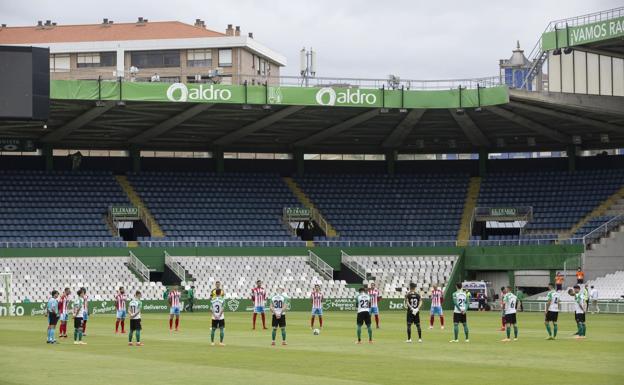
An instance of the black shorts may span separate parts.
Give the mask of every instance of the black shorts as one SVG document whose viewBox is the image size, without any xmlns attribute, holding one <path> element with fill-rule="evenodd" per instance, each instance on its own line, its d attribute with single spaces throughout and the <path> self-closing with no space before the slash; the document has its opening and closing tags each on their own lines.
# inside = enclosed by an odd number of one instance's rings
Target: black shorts
<svg viewBox="0 0 624 385">
<path fill-rule="evenodd" d="M 548 311 L 545 316 L 545 322 L 557 322 L 559 312 Z"/>
<path fill-rule="evenodd" d="M 141 321 L 141 319 L 131 319 L 130 322 L 130 330 L 133 331 L 138 330 L 142 330 Z"/>
<path fill-rule="evenodd" d="M 279 319 L 274 315 L 272 317 L 272 327 L 275 328 L 279 327 L 282 328 L 286 327 L 286 317 L 283 313 Z"/>
<path fill-rule="evenodd" d="M 586 322 L 585 319 L 585 313 L 575 313 L 575 320 L 577 323 L 582 322 Z"/>
<path fill-rule="evenodd" d="M 415 315 L 410 311 L 408 311 L 407 314 L 407 324 L 412 324 L 412 323 L 416 324 L 420 324 L 420 313 L 418 313 Z"/>
<path fill-rule="evenodd" d="M 53 313 L 49 313 L 48 316 L 48 324 L 51 325 L 56 325 L 59 319 L 59 317 L 57 314 Z"/>
<path fill-rule="evenodd" d="M 225 327 L 225 321 L 224 319 L 220 320 L 214 320 L 213 318 L 211 327 L 214 329 L 223 328 Z"/>
<path fill-rule="evenodd" d="M 514 314 L 505 314 L 505 323 L 508 324 L 517 324 L 516 313 L 512 313 Z"/>
<path fill-rule="evenodd" d="M 371 316 L 370 312 L 366 311 L 362 311 L 364 312 L 358 312 L 357 317 L 357 325 L 361 326 L 361 325 L 365 324 L 368 326 L 372 325 L 371 324 Z"/>
<path fill-rule="evenodd" d="M 83 318 L 81 317 L 77 317 L 75 318 L 74 319 L 74 328 L 77 329 L 82 328 Z"/>
<path fill-rule="evenodd" d="M 466 319 L 466 313 L 462 314 L 463 313 L 453 313 L 453 323 L 460 323 L 464 324 L 467 322 Z"/>
<path fill-rule="evenodd" d="M 583 284 L 584 283 L 584 279 L 577 279 L 577 284 Z"/>
<path fill-rule="evenodd" d="M 556 284 L 556 289 L 557 291 L 561 291 L 562 289 L 562 284 Z"/>
</svg>

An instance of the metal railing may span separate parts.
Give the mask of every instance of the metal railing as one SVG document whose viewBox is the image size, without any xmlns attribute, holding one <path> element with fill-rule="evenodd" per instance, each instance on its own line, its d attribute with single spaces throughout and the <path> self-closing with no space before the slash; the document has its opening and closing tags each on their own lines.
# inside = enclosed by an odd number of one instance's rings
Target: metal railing
<svg viewBox="0 0 624 385">
<path fill-rule="evenodd" d="M 504 84 L 499 75 L 470 78 L 448 79 L 405 79 L 373 78 L 341 77 L 316 77 L 307 79 L 307 86 L 304 77 L 287 75 L 279 76 L 264 76 L 252 74 L 235 74 L 228 77 L 227 85 L 262 85 L 286 87 L 340 87 L 349 88 L 399 90 L 441 90 L 456 89 L 460 86 L 464 89 L 471 89 L 492 87 Z M 118 77 L 110 76 L 103 76 L 99 78 L 83 79 L 105 82 L 120 82 Z M 121 82 L 144 83 L 151 82 L 149 78 L 137 78 L 132 79 L 122 78 Z M 198 82 L 209 84 L 224 84 L 223 78 L 218 77 Z M 162 79 L 159 83 L 171 83 L 170 79 Z M 178 79 L 172 82 L 181 81 Z"/>
<path fill-rule="evenodd" d="M 128 262 L 128 266 L 135 270 L 136 272 L 142 276 L 145 281 L 149 281 L 150 279 L 150 271 L 148 267 L 144 264 L 135 256 L 133 252 L 130 251 L 129 254 Z"/>
<path fill-rule="evenodd" d="M 324 275 L 326 279 L 333 280 L 333 268 L 323 260 L 314 253 L 312 251 L 308 251 L 308 261 L 312 266 L 315 270 Z"/>
<path fill-rule="evenodd" d="M 366 281 L 368 275 L 364 267 L 363 267 L 356 262 L 355 259 L 343 251 L 341 249 L 341 262 L 347 266 L 348 267 L 361 278 Z"/>
<path fill-rule="evenodd" d="M 173 258 L 167 251 L 164 251 L 165 261 L 165 265 L 170 268 L 175 275 L 182 281 L 186 281 L 186 270 L 176 261 Z"/>
<path fill-rule="evenodd" d="M 611 219 L 590 232 L 583 236 L 583 244 L 587 245 L 590 244 L 595 243 L 601 239 L 609 235 L 609 233 L 618 228 L 622 225 L 624 225 L 624 213 Z"/>
</svg>

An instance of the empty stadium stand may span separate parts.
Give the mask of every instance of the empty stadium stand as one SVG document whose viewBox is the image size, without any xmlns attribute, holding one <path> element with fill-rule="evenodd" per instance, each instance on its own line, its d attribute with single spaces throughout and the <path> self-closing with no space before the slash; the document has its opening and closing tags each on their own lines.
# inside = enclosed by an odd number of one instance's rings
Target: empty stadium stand
<svg viewBox="0 0 624 385">
<path fill-rule="evenodd" d="M 268 293 L 274 293 L 278 287 L 282 287 L 290 298 L 309 298 L 314 285 L 319 283 L 326 298 L 348 298 L 355 297 L 355 289 L 346 287 L 346 281 L 326 280 L 315 271 L 307 262 L 307 257 L 294 256 L 287 257 L 201 257 L 185 256 L 187 257 L 173 257 L 178 262 L 202 284 L 196 288 L 196 298 L 210 298 L 210 293 L 215 281 L 222 281 L 227 298 L 248 298 L 253 287 L 258 279 L 262 280 Z"/>
<path fill-rule="evenodd" d="M 284 207 L 300 207 L 300 205 L 278 174 L 257 174 L 247 173 L 219 175 L 215 173 L 154 173 L 130 174 L 128 178 L 166 234 L 166 238 L 152 239 L 154 241 L 171 241 L 192 242 L 197 240 L 204 241 L 198 245 L 214 245 L 209 241 L 247 241 L 267 244 L 273 242 L 278 245 L 288 242 L 300 246 L 306 244 L 290 233 L 282 222 L 282 211 Z M 151 244 L 149 238 L 141 238 L 144 244 Z"/>
<path fill-rule="evenodd" d="M 73 296 L 80 287 L 86 287 L 91 300 L 113 300 L 115 293 L 120 286 L 124 286 L 127 293 L 132 293 L 136 290 L 141 290 L 143 299 L 161 299 L 165 289 L 161 282 L 142 282 L 126 267 L 127 258 L 121 257 L 76 257 L 36 258 L 0 258 L 0 271 L 7 269 L 13 273 L 12 296 L 16 302 L 23 302 L 27 299 L 32 302 L 44 302 L 49 298 L 51 289 L 61 290 L 65 287 L 70 287 Z"/>
<path fill-rule="evenodd" d="M 0 246 L 9 247 L 33 247 L 78 246 L 78 240 L 81 246 L 101 246 L 101 241 L 114 242 L 106 245 L 125 245 L 120 238 L 112 236 L 104 220 L 109 205 L 128 205 L 128 200 L 110 172 L 88 171 L 75 172 L 63 171 L 46 172 L 42 171 L 8 171 L 0 170 Z"/>
<path fill-rule="evenodd" d="M 490 174 L 483 179 L 478 206 L 533 206 L 533 220 L 527 224 L 526 230 L 543 233 L 557 233 L 569 230 L 598 205 L 621 188 L 624 184 L 624 169 L 611 169 L 609 170 L 599 170 L 568 172 L 559 171 L 512 173 L 496 173 Z"/>
<path fill-rule="evenodd" d="M 453 244 L 457 237 L 469 180 L 468 175 L 461 174 L 385 175 L 325 175 L 317 174 L 296 178 L 297 182 L 327 219 L 339 233 L 342 240 L 403 240 L 407 241 L 420 240 L 450 240 Z M 331 240 L 322 236 L 318 241 Z"/>
<path fill-rule="evenodd" d="M 417 284 L 417 289 L 427 297 L 433 284 L 437 284 L 441 288 L 445 289 L 447 281 L 451 275 L 453 267 L 458 257 L 453 256 L 356 256 L 351 255 L 342 257 L 344 262 L 355 263 L 365 271 L 368 278 L 364 283 L 375 282 L 377 287 L 381 292 L 382 297 L 389 298 L 402 298 L 405 294 L 410 283 L 413 282 Z"/>
</svg>

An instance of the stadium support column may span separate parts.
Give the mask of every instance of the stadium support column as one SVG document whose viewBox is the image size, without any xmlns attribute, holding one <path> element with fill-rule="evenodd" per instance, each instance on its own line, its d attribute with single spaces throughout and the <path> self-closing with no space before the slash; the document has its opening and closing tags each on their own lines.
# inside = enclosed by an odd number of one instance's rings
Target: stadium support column
<svg viewBox="0 0 624 385">
<path fill-rule="evenodd" d="M 42 148 L 42 156 L 44 157 L 45 167 L 45 171 L 49 171 L 53 170 L 53 148 L 49 145 L 44 145 Z"/>
<path fill-rule="evenodd" d="M 132 165 L 132 171 L 135 173 L 139 173 L 141 170 L 141 165 L 140 150 L 136 148 L 131 148 L 129 151 L 129 155 L 131 159 Z"/>
<path fill-rule="evenodd" d="M 568 171 L 575 171 L 576 169 L 576 157 L 577 149 L 576 145 L 573 144 L 568 146 L 567 150 L 568 162 Z"/>
<path fill-rule="evenodd" d="M 395 173 L 395 164 L 397 156 L 397 151 L 395 150 L 390 150 L 385 153 L 385 157 L 387 169 L 387 173 L 390 175 L 394 175 Z"/>
<path fill-rule="evenodd" d="M 213 156 L 215 160 L 215 166 L 217 174 L 223 174 L 224 172 L 224 153 L 222 149 L 220 148 L 215 148 L 213 151 Z"/>
<path fill-rule="evenodd" d="M 509 285 L 514 291 L 515 293 L 515 271 L 513 270 L 508 270 L 508 275 Z"/>
<path fill-rule="evenodd" d="M 479 171 L 479 176 L 482 177 L 486 176 L 487 172 L 487 165 L 489 154 L 487 150 L 485 149 L 479 149 L 479 153 L 478 154 L 479 158 L 478 160 L 479 164 L 479 168 L 478 173 Z"/>
<path fill-rule="evenodd" d="M 299 149 L 293 153 L 293 155 L 296 165 L 296 172 L 297 176 L 301 176 L 300 177 L 304 175 L 304 151 Z"/>
</svg>

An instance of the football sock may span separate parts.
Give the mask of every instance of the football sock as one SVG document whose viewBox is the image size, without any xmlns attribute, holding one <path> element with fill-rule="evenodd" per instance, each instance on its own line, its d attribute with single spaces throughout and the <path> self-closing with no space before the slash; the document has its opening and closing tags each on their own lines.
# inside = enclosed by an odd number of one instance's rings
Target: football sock
<svg viewBox="0 0 624 385">
<path fill-rule="evenodd" d="M 411 325 L 408 325 L 407 328 L 407 339 L 410 340 L 411 340 Z"/>
<path fill-rule="evenodd" d="M 311 327 L 314 327 L 315 318 L 313 315 L 311 318 Z"/>
<path fill-rule="evenodd" d="M 256 326 L 257 313 L 254 313 L 252 319 L 252 323 L 254 330 Z"/>
<path fill-rule="evenodd" d="M 136 339 L 137 343 L 140 342 L 141 330 L 139 329 L 140 330 L 136 330 Z"/>
<path fill-rule="evenodd" d="M 557 336 L 558 326 L 556 323 L 553 326 L 553 336 L 555 337 Z"/>
<path fill-rule="evenodd" d="M 281 328 L 281 332 L 282 340 L 285 341 L 286 341 L 286 330 L 285 328 Z"/>
<path fill-rule="evenodd" d="M 518 338 L 518 329 L 517 325 L 515 325 L 513 326 L 514 332 L 514 337 L 517 338 Z"/>
<path fill-rule="evenodd" d="M 224 339 L 224 328 L 220 328 L 220 342 L 222 343 Z"/>
<path fill-rule="evenodd" d="M 121 329 L 122 333 L 125 332 L 125 320 L 122 319 L 121 322 Z"/>
<path fill-rule="evenodd" d="M 266 328 L 266 318 L 264 313 L 261 313 L 261 317 L 263 328 Z"/>
<path fill-rule="evenodd" d="M 577 323 L 577 331 L 576 335 L 581 335 L 581 332 L 582 328 L 581 323 Z"/>
<path fill-rule="evenodd" d="M 173 324 L 173 320 L 171 317 L 169 320 L 169 327 L 171 331 Z"/>
<path fill-rule="evenodd" d="M 508 324 L 506 327 L 506 333 L 507 339 L 509 339 L 511 334 L 511 328 Z"/>
<path fill-rule="evenodd" d="M 505 324 L 505 317 L 502 317 L 501 321 L 502 319 L 502 327 L 503 327 L 507 326 Z"/>
<path fill-rule="evenodd" d="M 369 339 L 369 341 L 372 341 L 372 328 L 369 324 L 367 327 L 367 328 Z"/>
<path fill-rule="evenodd" d="M 442 328 L 444 325 L 444 317 L 442 314 L 440 317 L 440 321 Z"/>
<path fill-rule="evenodd" d="M 361 341 L 361 325 L 358 325 L 357 328 L 357 337 L 358 341 Z"/>
<path fill-rule="evenodd" d="M 79 328 L 78 331 L 78 340 L 81 341 L 82 341 L 83 335 L 84 333 L 82 328 Z"/>
<path fill-rule="evenodd" d="M 48 342 L 52 340 L 51 335 L 51 330 L 49 327 L 47 330 L 47 340 Z"/>
<path fill-rule="evenodd" d="M 433 315 L 431 315 L 430 318 L 430 326 L 432 327 L 434 323 L 435 316 Z"/>
<path fill-rule="evenodd" d="M 274 328 L 272 330 L 272 341 L 275 341 L 276 337 L 277 330 L 278 329 Z"/>
<path fill-rule="evenodd" d="M 131 330 L 128 335 L 128 341 L 131 342 L 132 342 L 133 335 L 133 331 Z"/>
<path fill-rule="evenodd" d="M 82 335 L 87 332 L 86 331 L 87 322 L 85 319 L 82 324 L 82 328 L 81 335 Z"/>
<path fill-rule="evenodd" d="M 74 328 L 74 341 L 77 341 L 78 333 L 78 329 L 76 328 Z"/>
<path fill-rule="evenodd" d="M 419 339 L 423 338 L 422 337 L 421 333 L 422 335 L 421 327 L 419 323 L 417 323 L 416 326 L 418 334 Z"/>
<path fill-rule="evenodd" d="M 319 324 L 322 329 L 323 326 L 323 317 L 321 316 L 319 316 Z"/>
<path fill-rule="evenodd" d="M 585 323 L 581 323 L 581 330 L 582 336 L 586 336 L 586 325 Z"/>
<path fill-rule="evenodd" d="M 546 323 L 546 329 L 549 336 L 552 337 L 552 335 L 551 328 L 549 323 Z"/>
<path fill-rule="evenodd" d="M 376 327 L 379 327 L 379 315 L 377 314 L 375 314 L 375 317 L 374 315 L 375 319 Z"/>
<path fill-rule="evenodd" d="M 175 328 L 178 329 L 179 325 L 179 318 L 176 318 L 175 321 Z"/>
<path fill-rule="evenodd" d="M 120 321 L 121 320 L 117 319 L 115 325 L 115 331 L 118 332 Z"/>
<path fill-rule="evenodd" d="M 467 323 L 464 323 L 463 326 L 464 331 L 466 340 L 470 339 L 469 338 L 469 329 Z"/>
<path fill-rule="evenodd" d="M 216 332 L 215 328 L 211 328 L 211 342 L 215 342 L 214 341 L 215 332 Z"/>
<path fill-rule="evenodd" d="M 454 340 L 458 340 L 459 326 L 457 323 L 454 323 L 454 329 L 453 327 L 454 333 Z"/>
</svg>

